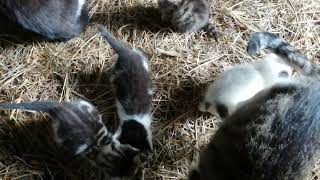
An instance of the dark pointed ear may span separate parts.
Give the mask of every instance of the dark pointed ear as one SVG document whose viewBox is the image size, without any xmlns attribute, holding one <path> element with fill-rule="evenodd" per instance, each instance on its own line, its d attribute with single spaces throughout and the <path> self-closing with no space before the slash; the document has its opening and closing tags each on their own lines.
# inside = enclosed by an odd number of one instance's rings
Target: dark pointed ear
<svg viewBox="0 0 320 180">
<path fill-rule="evenodd" d="M 77 101 L 79 102 L 66 103 L 62 103 L 49 111 L 49 113 L 52 118 L 52 125 L 55 141 L 59 144 L 70 150 L 73 154 L 80 154 L 86 151 L 92 144 L 96 143 L 96 139 L 103 136 L 107 131 L 106 128 L 102 122 L 101 117 L 96 108 L 91 104 L 85 101 Z"/>
</svg>

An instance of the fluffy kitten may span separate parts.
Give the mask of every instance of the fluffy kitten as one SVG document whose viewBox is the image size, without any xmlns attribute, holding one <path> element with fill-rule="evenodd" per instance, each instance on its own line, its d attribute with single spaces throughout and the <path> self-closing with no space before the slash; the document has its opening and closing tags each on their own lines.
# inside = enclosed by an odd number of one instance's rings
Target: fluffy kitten
<svg viewBox="0 0 320 180">
<path fill-rule="evenodd" d="M 53 102 L 48 102 L 34 101 L 36 102 L 22 103 L 0 103 L 0 109 L 20 109 L 36 111 L 40 111 L 48 113 L 51 118 L 51 123 L 56 143 L 68 149 L 75 155 L 82 155 L 98 167 L 104 170 L 109 178 L 114 178 L 129 179 L 136 173 L 138 168 L 137 159 L 138 150 L 128 145 L 120 144 L 107 129 L 101 120 L 101 116 L 95 107 L 86 101 L 66 102 L 61 103 Z"/>
<path fill-rule="evenodd" d="M 116 105 L 118 114 L 120 121 L 119 129 L 116 133 L 121 143 L 129 144 L 141 150 L 153 150 L 152 141 L 151 123 L 152 93 L 152 81 L 149 74 L 150 72 L 149 61 L 142 51 L 135 48 L 131 49 L 127 48 L 119 41 L 114 38 L 106 29 L 99 25 L 99 29 L 102 35 L 109 43 L 119 56 L 114 68 L 114 74 L 112 78 L 112 81 L 116 98 Z"/>
<path fill-rule="evenodd" d="M 213 37 L 216 41 L 218 37 L 218 33 L 214 25 L 209 22 L 211 13 L 211 9 L 207 0 L 181 0 L 179 3 L 175 0 L 158 0 L 158 6 L 161 13 L 161 17 L 162 21 L 166 22 L 170 22 L 175 29 L 179 32 L 183 33 L 188 32 L 196 32 L 203 29 L 205 31 L 212 37 Z"/>
</svg>

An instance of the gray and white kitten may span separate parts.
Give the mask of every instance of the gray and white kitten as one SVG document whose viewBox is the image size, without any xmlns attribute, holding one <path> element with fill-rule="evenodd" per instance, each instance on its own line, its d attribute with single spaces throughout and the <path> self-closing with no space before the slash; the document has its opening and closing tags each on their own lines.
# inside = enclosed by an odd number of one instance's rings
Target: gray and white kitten
<svg viewBox="0 0 320 180">
<path fill-rule="evenodd" d="M 153 90 L 152 81 L 149 74 L 150 70 L 148 58 L 144 54 L 143 52 L 135 48 L 131 49 L 124 46 L 123 43 L 117 40 L 103 27 L 99 26 L 101 34 L 109 43 L 118 55 L 118 58 L 114 68 L 114 73 L 111 80 L 113 84 L 114 90 L 116 97 L 116 104 L 118 115 L 120 120 L 119 127 L 116 133 L 121 143 L 128 144 L 143 151 L 144 150 L 153 150 L 151 126 L 152 118 L 151 114 Z"/>
<path fill-rule="evenodd" d="M 245 64 L 236 65 L 232 68 L 222 73 L 221 77 L 217 80 L 212 83 L 208 88 L 204 97 L 204 100 L 200 102 L 199 106 L 199 110 L 203 112 L 209 112 L 216 115 L 220 116 L 220 118 L 225 118 L 229 116 L 234 112 L 235 112 L 240 103 L 247 100 L 251 98 L 259 92 L 264 89 L 268 88 L 277 83 L 284 82 L 291 82 L 292 68 L 288 65 L 287 65 L 283 59 L 275 54 L 267 54 L 261 61 Z"/>
<path fill-rule="evenodd" d="M 106 174 L 109 178 L 122 179 L 130 179 L 138 171 L 138 163 L 137 154 L 141 151 L 128 145 L 120 144 L 107 129 L 102 121 L 101 116 L 95 107 L 91 104 L 85 101 L 65 102 L 62 103 L 54 102 L 33 101 L 35 102 L 17 103 L 0 103 L 0 109 L 21 109 L 35 111 L 47 112 L 51 118 L 51 125 L 56 143 L 67 149 L 75 155 L 81 155 L 86 158 L 92 163 L 98 167 L 103 169 Z"/>
<path fill-rule="evenodd" d="M 209 144 L 201 154 L 198 163 L 191 168 L 189 175 L 189 180 L 206 180 L 243 179 L 280 180 L 284 179 L 303 180 L 311 178 L 313 166 L 320 157 L 320 95 L 319 91 L 320 87 L 320 82 L 315 70 L 307 58 L 287 43 L 282 40 L 270 38 L 271 37 L 277 38 L 273 34 L 264 32 L 265 33 L 254 34 L 250 40 L 248 50 L 254 53 L 264 47 L 263 44 L 273 45 L 268 47 L 278 54 L 281 54 L 289 62 L 301 71 L 305 75 L 295 78 L 293 83 L 280 83 L 261 91 L 253 97 L 246 101 L 241 103 L 241 105 L 230 117 L 226 118 L 222 125 L 213 136 Z M 276 46 L 274 42 L 280 42 Z"/>
<path fill-rule="evenodd" d="M 162 21 L 171 23 L 174 28 L 179 32 L 183 33 L 188 32 L 196 32 L 202 30 L 206 31 L 209 35 L 217 40 L 218 36 L 218 32 L 214 25 L 209 22 L 211 14 L 211 10 L 209 4 L 207 0 L 182 0 L 179 2 L 176 0 L 158 0 L 158 6 L 160 10 L 161 16 Z"/>
<path fill-rule="evenodd" d="M 88 23 L 89 19 L 85 0 L 1 0 L 0 5 L 0 17 L 5 18 L 12 22 L 24 29 L 38 34 L 50 40 L 67 40 L 73 38 L 77 36 L 84 30 Z M 4 23 L 3 26 L 7 26 Z"/>
</svg>

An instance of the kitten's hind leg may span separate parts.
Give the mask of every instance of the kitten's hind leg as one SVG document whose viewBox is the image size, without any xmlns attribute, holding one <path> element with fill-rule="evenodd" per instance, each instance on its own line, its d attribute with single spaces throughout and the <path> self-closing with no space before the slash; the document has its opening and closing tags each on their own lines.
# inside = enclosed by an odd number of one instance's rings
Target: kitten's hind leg
<svg viewBox="0 0 320 180">
<path fill-rule="evenodd" d="M 211 37 L 214 38 L 217 43 L 218 41 L 218 39 L 219 33 L 217 29 L 213 24 L 209 23 L 202 29 Z"/>
</svg>

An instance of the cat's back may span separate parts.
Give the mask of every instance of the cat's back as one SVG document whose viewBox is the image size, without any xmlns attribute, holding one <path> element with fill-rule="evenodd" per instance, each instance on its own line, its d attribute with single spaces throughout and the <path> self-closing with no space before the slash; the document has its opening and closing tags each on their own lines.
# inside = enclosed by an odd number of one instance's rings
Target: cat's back
<svg viewBox="0 0 320 180">
<path fill-rule="evenodd" d="M 301 79 L 305 81 L 302 85 L 289 91 L 284 90 L 269 96 L 266 101 L 256 102 L 250 105 L 245 105 L 237 110 L 232 116 L 225 120 L 223 125 L 219 129 L 213 137 L 208 146 L 201 155 L 199 166 L 199 174 L 201 174 L 201 180 L 212 179 L 229 179 L 243 177 L 243 179 L 302 179 L 308 179 L 311 173 L 315 160 L 319 158 L 320 152 L 320 145 L 319 141 L 320 135 L 320 90 L 319 80 Z"/>
<path fill-rule="evenodd" d="M 26 0 L 22 1 L 14 0 L 4 0 L 0 5 L 0 12 L 4 17 L 20 26 L 25 29 L 39 34 L 49 39 L 67 40 L 79 35 L 83 31 L 86 26 L 88 22 L 88 12 L 87 12 L 85 0 Z"/>
</svg>

